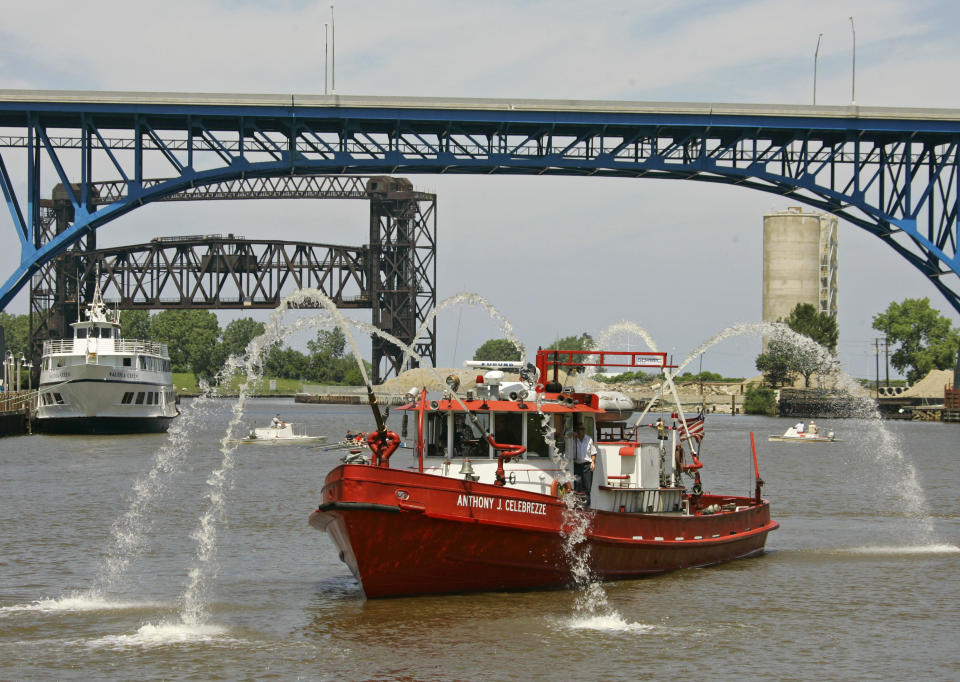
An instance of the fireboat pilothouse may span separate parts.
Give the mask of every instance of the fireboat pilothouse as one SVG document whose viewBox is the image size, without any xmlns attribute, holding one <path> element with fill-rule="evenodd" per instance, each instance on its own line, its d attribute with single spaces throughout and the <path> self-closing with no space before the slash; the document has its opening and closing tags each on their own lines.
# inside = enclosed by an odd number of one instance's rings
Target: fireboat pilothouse
<svg viewBox="0 0 960 682">
<path fill-rule="evenodd" d="M 424 389 L 411 390 L 411 402 L 399 409 L 417 421 L 412 462 L 390 462 L 401 437 L 385 428 L 371 389 L 369 393 L 378 429 L 369 436 L 370 460 L 340 464 L 327 475 L 319 508 L 310 516 L 310 524 L 330 535 L 367 597 L 562 587 L 573 582 L 567 539 L 575 526 L 584 526 L 591 576 L 606 580 L 633 578 L 683 568 L 705 566 L 762 553 L 768 533 L 778 527 L 764 498 L 754 452 L 756 491 L 752 498 L 704 492 L 698 451 L 704 432 L 703 414 L 687 417 L 679 409 L 667 419 L 643 424 L 647 411 L 635 416 L 633 401 L 616 391 L 582 392 L 558 383 L 558 368 L 609 367 L 671 369 L 664 353 L 539 350 L 535 365 L 508 362 L 474 363 L 481 371 L 476 388 L 458 396 L 459 378 L 447 377 L 448 390 L 431 397 Z M 573 434 L 580 428 L 596 444 L 591 487 L 583 489 L 588 476 L 574 477 Z M 519 379 L 506 381 L 505 372 L 517 372 Z M 551 369 L 554 378 L 542 384 Z"/>
</svg>

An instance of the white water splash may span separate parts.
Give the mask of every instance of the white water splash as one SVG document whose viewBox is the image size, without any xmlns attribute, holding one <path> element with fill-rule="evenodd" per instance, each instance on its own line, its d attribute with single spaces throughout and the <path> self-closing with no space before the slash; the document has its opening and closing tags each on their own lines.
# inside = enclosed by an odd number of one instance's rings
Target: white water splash
<svg viewBox="0 0 960 682">
<path fill-rule="evenodd" d="M 137 610 L 163 608 L 169 606 L 158 602 L 144 602 L 118 601 L 92 596 L 88 593 L 73 593 L 57 599 L 43 599 L 27 604 L 0 607 L 0 617 L 27 612 L 54 614 L 77 612 Z"/>
<path fill-rule="evenodd" d="M 563 625 L 567 628 L 574 630 L 587 630 L 605 633 L 651 633 L 658 630 L 658 626 L 640 623 L 628 622 L 616 612 L 612 612 L 602 615 L 576 616 L 564 621 Z"/>
<path fill-rule="evenodd" d="M 870 439 L 855 446 L 846 448 L 842 451 L 856 458 L 865 454 L 873 458 L 873 468 L 880 473 L 880 481 L 885 495 L 902 499 L 904 511 L 918 522 L 921 540 L 932 545 L 936 538 L 932 519 L 929 513 L 924 492 L 918 481 L 915 467 L 903 456 L 903 449 L 896 436 L 886 427 L 874 400 L 860 396 L 860 386 L 855 380 L 840 369 L 840 364 L 828 350 L 808 337 L 797 333 L 783 323 L 740 323 L 726 328 L 691 352 L 679 365 L 674 374 L 678 373 L 695 358 L 722 341 L 736 336 L 749 335 L 769 335 L 781 339 L 810 357 L 820 366 L 837 391 L 845 394 L 849 411 L 848 418 L 863 419 L 870 429 Z"/>
<path fill-rule="evenodd" d="M 898 546 L 868 546 L 837 550 L 833 550 L 834 553 L 845 553 L 883 556 L 881 555 L 932 555 L 953 554 L 960 553 L 960 547 L 952 544 L 944 543 L 939 544 Z"/>
<path fill-rule="evenodd" d="M 412 349 L 416 342 L 439 313 L 448 307 L 468 305 L 479 307 L 487 311 L 491 318 L 499 322 L 501 330 L 509 341 L 520 351 L 521 360 L 525 360 L 526 356 L 525 348 L 514 331 L 511 323 L 491 304 L 483 297 L 476 293 L 461 292 L 439 302 L 427 315 L 417 330 L 414 336 L 414 341 L 410 346 L 400 343 L 399 347 L 404 348 L 404 355 L 401 365 L 405 366 L 409 358 L 415 354 Z"/>
<path fill-rule="evenodd" d="M 251 340 L 242 356 L 229 358 L 217 377 L 219 382 L 227 381 L 240 371 L 245 377 L 238 389 L 238 397 L 233 406 L 225 434 L 220 442 L 221 464 L 207 479 L 207 506 L 191 536 L 197 546 L 194 562 L 188 573 L 187 584 L 180 600 L 181 627 L 202 629 L 205 624 L 205 610 L 210 588 L 220 569 L 217 559 L 218 523 L 226 517 L 226 495 L 232 485 L 232 474 L 235 464 L 234 454 L 237 448 L 236 435 L 242 422 L 244 410 L 251 389 L 261 381 L 263 357 L 268 350 L 291 334 L 303 328 L 303 324 L 295 324 L 285 327 L 279 323 L 295 294 L 283 301 L 261 335 Z"/>
<path fill-rule="evenodd" d="M 341 328 L 352 351 L 354 356 L 357 360 L 359 369 L 365 385 L 370 386 L 370 381 L 367 375 L 360 350 L 354 337 L 349 328 L 347 319 L 342 315 L 334 302 L 321 291 L 313 288 L 305 288 L 297 291 L 284 298 L 271 316 L 276 322 L 292 307 L 300 307 L 312 301 L 319 302 L 322 306 L 336 321 Z"/>
<path fill-rule="evenodd" d="M 640 338 L 652 352 L 658 352 L 657 345 L 649 332 L 639 325 L 633 322 L 625 320 L 622 320 L 609 326 L 600 332 L 597 338 L 596 348 L 601 349 L 606 349 L 610 344 L 613 337 L 619 334 L 634 335 Z"/>
<path fill-rule="evenodd" d="M 186 624 L 182 622 L 163 622 L 158 624 L 144 624 L 134 635 L 112 635 L 89 641 L 86 646 L 94 649 L 107 648 L 117 649 L 134 647 L 141 648 L 163 647 L 173 645 L 189 643 L 218 644 L 234 645 L 241 640 L 225 637 L 227 629 L 219 626 L 206 624 Z"/>
<path fill-rule="evenodd" d="M 111 544 L 87 595 L 93 601 L 102 600 L 105 595 L 120 588 L 130 564 L 142 555 L 147 546 L 152 526 L 152 516 L 173 475 L 179 472 L 193 445 L 192 432 L 210 410 L 213 404 L 210 388 L 205 386 L 202 395 L 194 399 L 184 408 L 168 429 L 166 442 L 155 455 L 151 470 L 135 481 L 127 511 L 112 524 L 111 531 Z"/>
</svg>

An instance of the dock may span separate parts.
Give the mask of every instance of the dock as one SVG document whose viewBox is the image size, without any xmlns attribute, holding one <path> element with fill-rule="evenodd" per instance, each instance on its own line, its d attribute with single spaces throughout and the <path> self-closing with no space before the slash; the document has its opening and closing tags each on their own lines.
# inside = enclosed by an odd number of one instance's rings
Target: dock
<svg viewBox="0 0 960 682">
<path fill-rule="evenodd" d="M 32 433 L 32 408 L 36 402 L 37 390 L 27 391 L 8 391 L 0 392 L 0 437 L 6 436 L 27 435 Z"/>
</svg>

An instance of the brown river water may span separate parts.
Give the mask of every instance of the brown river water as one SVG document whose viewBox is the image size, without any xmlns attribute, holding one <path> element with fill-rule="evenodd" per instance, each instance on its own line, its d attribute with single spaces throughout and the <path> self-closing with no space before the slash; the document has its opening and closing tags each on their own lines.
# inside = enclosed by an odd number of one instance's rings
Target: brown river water
<svg viewBox="0 0 960 682">
<path fill-rule="evenodd" d="M 0 679 L 300 679 L 401 680 L 660 679 L 675 678 L 821 680 L 956 680 L 960 659 L 960 425 L 839 419 L 819 426 L 837 432 L 841 443 L 799 445 L 766 441 L 791 425 L 787 419 L 709 415 L 702 455 L 706 491 L 751 494 L 750 430 L 756 433 L 765 496 L 782 528 L 768 536 L 766 555 L 714 567 L 604 585 L 600 599 L 571 590 L 366 600 L 328 538 L 307 525 L 307 516 L 317 506 L 324 477 L 343 454 L 320 447 L 243 445 L 220 452 L 233 401 L 184 401 L 184 414 L 168 436 L 25 436 L 0 439 Z M 370 412 L 359 406 L 298 405 L 289 400 L 252 400 L 243 414 L 243 426 L 265 425 L 276 412 L 310 431 L 339 440 L 348 428 L 371 428 Z M 390 462 L 402 465 L 410 453 L 402 449 Z"/>
</svg>

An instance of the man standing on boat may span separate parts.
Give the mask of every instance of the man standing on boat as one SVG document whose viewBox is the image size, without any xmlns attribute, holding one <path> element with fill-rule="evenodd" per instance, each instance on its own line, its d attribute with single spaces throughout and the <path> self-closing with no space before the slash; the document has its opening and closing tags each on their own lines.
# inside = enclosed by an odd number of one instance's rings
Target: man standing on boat
<svg viewBox="0 0 960 682">
<path fill-rule="evenodd" d="M 591 437 L 585 434 L 585 428 L 583 424 L 579 424 L 575 427 L 573 441 L 574 457 L 575 491 L 585 493 L 585 504 L 589 507 L 591 503 L 590 497 L 592 486 L 593 472 L 595 468 L 598 450 Z"/>
</svg>

